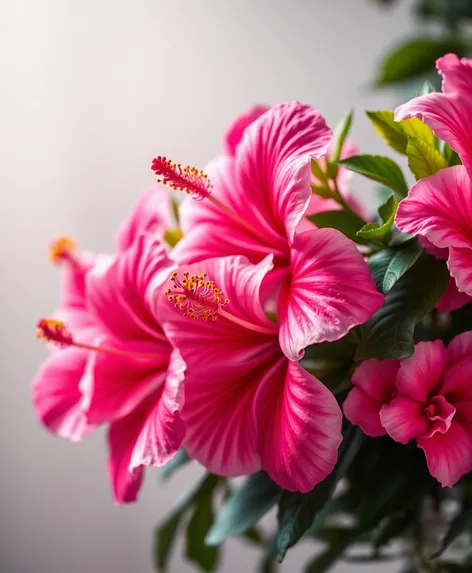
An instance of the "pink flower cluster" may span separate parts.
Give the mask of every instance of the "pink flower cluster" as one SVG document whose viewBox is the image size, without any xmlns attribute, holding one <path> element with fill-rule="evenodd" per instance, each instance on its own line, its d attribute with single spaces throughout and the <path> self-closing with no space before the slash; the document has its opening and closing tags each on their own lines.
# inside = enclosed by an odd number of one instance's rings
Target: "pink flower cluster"
<svg viewBox="0 0 472 573">
<path fill-rule="evenodd" d="M 282 487 L 294 491 L 308 492 L 334 469 L 341 440 L 342 413 L 334 395 L 299 363 L 307 346 L 344 337 L 352 327 L 364 323 L 384 302 L 356 245 L 335 229 L 316 229 L 306 218 L 312 203 L 310 160 L 323 158 L 332 144 L 332 133 L 316 110 L 297 102 L 254 109 L 237 119 L 225 136 L 225 153 L 210 163 L 204 172 L 157 156 L 151 165 L 163 184 L 189 193 L 180 206 L 180 225 L 184 236 L 171 251 L 162 240 L 171 223 L 169 199 L 162 184 L 146 192 L 119 231 L 114 255 L 78 254 L 71 239 L 61 238 L 51 245 L 52 259 L 63 266 L 60 306 L 53 318 L 38 322 L 38 336 L 56 344 L 34 380 L 34 401 L 39 417 L 48 428 L 63 437 L 78 441 L 99 425 L 108 423 L 109 475 L 116 503 L 136 500 L 145 466 L 162 466 L 183 446 L 187 453 L 218 475 L 239 476 L 263 469 Z"/>
<path fill-rule="evenodd" d="M 472 471 L 472 386 L 469 381 L 472 364 L 472 332 L 466 332 L 454 338 L 446 349 L 440 340 L 417 343 L 413 357 L 402 361 L 396 360 L 387 361 L 367 360 L 358 367 L 352 378 L 354 386 L 343 404 L 344 414 L 351 422 L 360 426 L 366 435 L 375 437 L 388 434 L 395 440 L 404 444 L 413 439 L 424 450 L 430 473 L 444 486 L 452 486 L 465 474 Z"/>
</svg>

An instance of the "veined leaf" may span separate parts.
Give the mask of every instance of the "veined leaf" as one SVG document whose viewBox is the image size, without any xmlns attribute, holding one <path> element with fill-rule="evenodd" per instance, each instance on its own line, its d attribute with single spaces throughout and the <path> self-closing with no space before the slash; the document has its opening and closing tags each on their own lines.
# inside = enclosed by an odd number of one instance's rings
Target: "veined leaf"
<svg viewBox="0 0 472 573">
<path fill-rule="evenodd" d="M 352 124 L 354 111 L 352 107 L 347 114 L 339 124 L 336 128 L 334 133 L 335 137 L 335 148 L 332 156 L 330 161 L 336 161 L 340 159 L 344 143 L 349 133 Z"/>
<path fill-rule="evenodd" d="M 416 138 L 410 137 L 408 141 L 406 153 L 408 158 L 408 164 L 417 181 L 418 180 L 430 176 L 440 170 L 448 167 L 448 163 L 445 157 L 433 146 L 426 142 Z"/>
<path fill-rule="evenodd" d="M 390 234 L 396 212 L 398 206 L 398 202 L 393 194 L 385 203 L 379 207 L 379 214 L 383 222 L 382 226 L 377 223 L 369 223 L 363 227 L 360 231 L 359 230 L 356 235 L 368 240 L 377 240 L 384 241 Z"/>
<path fill-rule="evenodd" d="M 444 292 L 449 280 L 449 273 L 444 262 L 435 258 L 427 253 L 423 253 L 416 262 L 400 279 L 388 293 L 384 304 L 360 330 L 361 334 L 361 340 L 356 355 L 356 360 L 362 360 L 370 358 L 382 359 L 400 359 L 412 356 L 414 351 L 414 327 L 433 308 L 437 301 Z"/>
<path fill-rule="evenodd" d="M 338 162 L 339 164 L 348 169 L 380 183 L 397 192 L 400 197 L 405 197 L 408 193 L 408 187 L 403 174 L 400 168 L 394 161 L 387 157 L 370 155 L 354 156 Z"/>
<path fill-rule="evenodd" d="M 319 228 L 334 228 L 342 232 L 347 237 L 359 243 L 365 244 L 365 241 L 361 238 L 357 237 L 357 232 L 365 225 L 365 221 L 360 217 L 353 213 L 348 211 L 343 211 L 325 211 L 308 216 L 307 219 L 314 223 Z"/>
<path fill-rule="evenodd" d="M 394 112 L 387 110 L 381 110 L 379 111 L 367 111 L 366 113 L 377 132 L 388 145 L 400 153 L 406 154 L 406 151 L 409 137 L 414 137 L 426 142 L 434 146 L 436 143 L 436 138 L 430 127 L 418 118 L 413 118 L 396 122 L 394 119 Z"/>
</svg>

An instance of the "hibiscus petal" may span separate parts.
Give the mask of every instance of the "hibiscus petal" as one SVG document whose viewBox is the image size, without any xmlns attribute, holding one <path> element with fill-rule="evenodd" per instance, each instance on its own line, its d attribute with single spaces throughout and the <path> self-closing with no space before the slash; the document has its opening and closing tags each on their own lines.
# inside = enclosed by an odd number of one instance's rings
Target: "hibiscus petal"
<svg viewBox="0 0 472 573">
<path fill-rule="evenodd" d="M 162 330 L 150 310 L 146 297 L 147 289 L 154 290 L 163 283 L 172 269 L 172 264 L 167 256 L 165 248 L 159 241 L 143 233 L 127 251 L 114 258 L 109 265 L 93 269 L 87 276 L 87 287 L 89 307 L 109 332 L 120 339 L 164 339 Z"/>
<path fill-rule="evenodd" d="M 421 119 L 430 126 L 438 138 L 447 142 L 459 155 L 468 172 L 472 174 L 472 116 L 470 112 L 470 98 L 459 97 L 455 94 L 432 93 L 415 98 L 397 108 L 395 114 L 395 121 L 417 117 Z"/>
<path fill-rule="evenodd" d="M 171 222 L 171 201 L 169 193 L 164 185 L 154 185 L 149 188 L 140 196 L 128 218 L 121 224 L 116 237 L 116 247 L 118 252 L 123 252 L 129 248 L 143 231 L 154 236 L 159 239 L 162 239 Z"/>
<path fill-rule="evenodd" d="M 161 466 L 167 463 L 176 453 L 180 446 L 185 435 L 185 426 L 180 416 L 180 411 L 183 405 L 184 399 L 183 385 L 185 369 L 186 366 L 178 350 L 174 349 L 169 364 L 165 381 L 161 389 L 160 395 L 147 418 L 137 439 L 130 461 L 130 471 L 140 466 Z"/>
<path fill-rule="evenodd" d="M 367 264 L 353 242 L 334 229 L 316 229 L 296 236 L 291 255 L 291 281 L 286 281 L 282 287 L 278 302 L 281 348 L 290 360 L 299 360 L 303 354 L 304 349 L 311 344 L 337 340 L 346 334 L 352 327 L 366 322 L 384 302 L 384 296 L 377 292 Z"/>
<path fill-rule="evenodd" d="M 116 348 L 118 344 L 127 352 L 143 353 L 143 357 L 123 356 L 115 354 L 94 352 L 89 361 L 86 375 L 81 382 L 81 390 L 83 395 L 82 406 L 90 423 L 98 424 L 116 420 L 131 413 L 148 396 L 164 383 L 169 359 L 172 350 L 169 343 L 146 343 L 142 341 L 117 341 L 113 339 L 102 337 L 96 344 L 105 348 Z M 150 358 L 145 358 L 144 354 L 149 354 Z"/>
<path fill-rule="evenodd" d="M 414 438 L 419 438 L 424 435 L 428 428 L 429 423 L 427 417 L 424 412 L 424 405 L 404 396 L 396 396 L 390 403 L 383 406 L 380 412 L 380 419 L 383 426 L 391 437 L 396 441 L 405 444 Z"/>
<path fill-rule="evenodd" d="M 259 441 L 262 458 L 262 467 L 278 485 L 290 491 L 308 492 L 331 473 L 337 461 L 337 451 L 342 439 L 341 429 L 342 423 L 342 413 L 333 395 L 322 383 L 306 371 L 297 363 L 287 361 L 278 367 L 278 371 L 262 385 L 256 399 L 255 410 L 260 429 Z"/>
<path fill-rule="evenodd" d="M 43 424 L 50 430 L 59 436 L 74 441 L 78 441 L 85 437 L 95 426 L 88 423 L 81 407 L 81 401 L 82 397 L 79 386 L 84 373 L 89 355 L 88 351 L 71 347 L 54 353 L 46 359 L 36 376 L 33 383 L 33 401 L 37 415 Z"/>
<path fill-rule="evenodd" d="M 464 291 L 457 294 L 463 294 L 463 300 L 467 300 L 464 295 L 472 296 L 472 248 L 465 249 L 459 248 L 454 248 L 450 247 L 449 252 L 448 267 L 451 274 L 454 277 L 458 291 Z"/>
<path fill-rule="evenodd" d="M 431 437 L 418 440 L 418 446 L 424 450 L 429 470 L 432 476 L 436 478 L 444 487 L 451 487 L 464 475 L 472 470 L 472 438 L 471 434 L 467 432 L 461 424 L 453 420 L 449 430 L 445 433 L 437 432 Z"/>
<path fill-rule="evenodd" d="M 407 198 L 400 202 L 396 216 L 396 223 L 399 229 L 406 233 L 423 235 L 437 247 L 472 248 L 472 183 L 463 166 L 455 166 L 440 171 L 431 176 L 421 180 L 412 187 Z"/>
<path fill-rule="evenodd" d="M 242 114 L 237 116 L 224 135 L 224 145 L 225 151 L 228 155 L 233 156 L 235 155 L 237 147 L 241 139 L 246 128 L 270 108 L 265 105 L 254 105 Z"/>
<path fill-rule="evenodd" d="M 436 66 L 443 78 L 442 87 L 443 93 L 451 94 L 455 94 L 463 98 L 471 99 L 472 89 L 472 59 L 464 58 L 459 59 L 457 55 L 451 53 L 439 58 L 436 62 Z"/>
<path fill-rule="evenodd" d="M 211 163 L 206 170 L 212 185 L 212 196 L 226 206 L 235 216 L 205 200 L 198 202 L 188 198 L 181 205 L 180 218 L 184 237 L 177 246 L 172 258 L 180 263 L 190 263 L 212 257 L 243 254 L 255 263 L 269 253 L 274 253 L 276 266 L 288 264 L 288 244 L 292 241 L 296 226 L 302 217 L 311 198 L 310 169 L 310 158 L 324 155 L 332 139 L 332 134 L 317 111 L 298 103 L 275 105 L 247 127 L 237 148 L 235 157 L 223 157 Z"/>
<path fill-rule="evenodd" d="M 325 155 L 333 139 L 333 135 L 319 112 L 310 107 L 297 102 L 275 105 L 246 129 L 236 154 L 237 179 L 245 194 L 241 200 L 242 214 L 249 209 L 256 208 L 264 217 L 266 221 L 271 221 L 271 227 L 275 228 L 291 242 L 297 225 L 308 205 L 311 195 L 310 177 L 311 173 L 310 163 L 312 158 L 319 158 Z M 252 198 L 248 205 L 247 197 Z"/>
<path fill-rule="evenodd" d="M 444 375 L 444 381 L 441 390 L 447 400 L 456 410 L 456 414 L 454 418 L 462 424 L 468 431 L 472 433 L 472 388 L 470 382 L 470 375 L 472 368 L 472 354 L 470 351 L 470 336 L 472 333 L 467 332 L 467 338 L 460 334 L 453 342 L 462 337 L 462 344 L 460 340 L 455 344 L 449 357 L 450 365 L 447 369 Z M 465 350 L 468 345 L 469 354 L 454 361 L 454 355 L 458 356 L 460 352 Z M 448 350 L 452 347 L 449 345 Z"/>
<path fill-rule="evenodd" d="M 373 437 L 382 435 L 386 432 L 380 420 L 380 411 L 383 406 L 390 402 L 395 391 L 395 382 L 400 364 L 400 360 L 388 360 L 384 361 L 374 360 L 367 360 L 360 364 L 352 376 L 353 387 L 343 404 L 343 410 L 346 417 L 350 422 L 361 427 L 364 433 Z"/>
<path fill-rule="evenodd" d="M 212 195 L 237 215 L 236 219 L 220 208 L 207 200 L 197 201 L 190 197 L 186 197 L 179 207 L 181 229 L 184 235 L 172 252 L 172 259 L 181 264 L 189 264 L 202 261 L 209 258 L 243 254 L 256 264 L 269 253 L 276 252 L 278 257 L 288 259 L 288 247 L 286 238 L 270 227 L 264 219 L 264 215 L 257 212 L 252 213 L 248 210 L 251 201 L 238 186 L 236 180 L 236 166 L 235 159 L 231 157 L 220 157 L 210 163 L 205 170 L 213 186 Z M 237 218 L 242 218 L 247 224 L 241 225 Z"/>
<path fill-rule="evenodd" d="M 397 375 L 396 384 L 398 391 L 404 396 L 421 403 L 426 404 L 430 395 L 438 393 L 441 383 L 441 379 L 447 363 L 447 352 L 441 340 L 426 342 L 421 342 L 415 345 L 415 351 L 413 356 L 402 361 Z"/>
<path fill-rule="evenodd" d="M 142 407 L 135 410 L 129 415 L 111 424 L 108 433 L 109 458 L 107 468 L 108 477 L 111 483 L 114 502 L 118 505 L 122 503 L 130 503 L 136 501 L 141 487 L 144 476 L 144 468 L 140 467 L 130 471 L 129 469 L 131 458 L 135 445 L 151 406 L 151 401 L 145 403 Z"/>
</svg>

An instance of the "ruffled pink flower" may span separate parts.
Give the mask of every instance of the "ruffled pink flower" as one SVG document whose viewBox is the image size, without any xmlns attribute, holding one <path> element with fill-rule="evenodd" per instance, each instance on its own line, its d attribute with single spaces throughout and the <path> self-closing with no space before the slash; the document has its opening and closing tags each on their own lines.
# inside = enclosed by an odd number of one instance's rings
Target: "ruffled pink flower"
<svg viewBox="0 0 472 573">
<path fill-rule="evenodd" d="M 259 104 L 251 107 L 243 113 L 237 116 L 224 134 L 223 143 L 225 153 L 230 156 L 236 156 L 236 149 L 239 144 L 246 129 L 251 124 L 270 108 L 269 106 L 263 104 Z"/>
<path fill-rule="evenodd" d="M 298 362 L 289 361 L 281 350 L 278 340 L 278 326 L 266 319 L 260 300 L 261 283 L 272 267 L 272 256 L 270 255 L 254 266 L 244 257 L 217 258 L 181 267 L 171 278 L 165 295 L 156 301 L 165 331 L 175 347 L 179 349 L 187 366 L 185 381 L 185 404 L 181 414 L 187 428 L 184 446 L 187 452 L 214 473 L 227 476 L 245 475 L 263 469 L 281 486 L 288 490 L 307 492 L 331 472 L 337 459 L 337 450 L 342 438 L 341 431 L 342 415 L 334 397 L 324 385 L 301 367 Z"/>
<path fill-rule="evenodd" d="M 464 475 L 472 470 L 472 387 L 470 383 L 470 370 L 472 366 L 472 332 L 466 332 L 456 337 L 446 349 L 441 341 L 417 343 L 413 357 L 406 360 L 382 363 L 372 360 L 363 363 L 357 370 L 353 380 L 354 386 L 344 404 L 344 411 L 347 418 L 372 436 L 381 435 L 386 432 L 395 440 L 405 444 L 414 439 L 424 451 L 430 473 L 444 486 L 451 487 Z"/>
<path fill-rule="evenodd" d="M 437 136 L 445 141 L 460 154 L 463 165 L 444 169 L 429 177 L 419 181 L 411 190 L 408 197 L 400 203 L 396 218 L 397 227 L 406 233 L 422 235 L 436 247 L 442 249 L 448 249 L 448 267 L 456 282 L 459 291 L 468 295 L 472 295 L 472 160 L 472 61 L 465 59 L 460 60 L 453 53 L 437 60 L 437 66 L 443 77 L 443 93 L 434 93 L 416 98 L 398 108 L 395 115 L 397 120 L 420 117 L 433 129 Z"/>
<path fill-rule="evenodd" d="M 45 331 L 54 321 L 39 321 L 38 335 L 60 343 L 65 348 L 53 349 L 41 367 L 33 382 L 33 399 L 38 417 L 52 431 L 58 435 L 76 441 L 81 439 L 96 426 L 106 420 L 96 403 L 100 399 L 97 389 L 97 380 L 91 381 L 91 374 L 97 363 L 102 364 L 105 356 L 111 357 L 102 352 L 98 355 L 90 350 L 98 343 L 106 343 L 109 332 L 89 303 L 88 275 L 93 274 L 93 283 L 97 282 L 97 275 L 109 276 L 120 261 L 129 260 L 145 238 L 138 239 L 138 234 L 143 230 L 153 233 L 154 237 L 162 236 L 170 217 L 168 195 L 155 185 L 141 196 L 129 218 L 121 225 L 117 238 L 118 259 L 103 255 L 77 254 L 72 240 L 63 236 L 51 245 L 51 258 L 53 262 L 60 262 L 62 266 L 60 305 L 54 316 L 58 321 L 58 332 Z M 126 416 L 116 428 L 112 425 L 109 435 L 112 454 L 109 467 L 114 488 L 114 497 L 117 502 L 135 500 L 140 481 L 140 469 L 136 470 L 133 475 L 128 472 L 129 459 L 125 456 L 133 454 L 133 448 L 126 452 L 125 445 L 130 446 L 129 432 L 123 431 L 127 424 L 141 430 L 144 423 L 144 417 L 139 427 L 136 420 L 149 414 L 149 408 L 141 406 L 131 413 L 132 405 L 138 403 L 136 390 L 128 385 L 117 385 L 121 390 L 121 414 Z M 133 345 L 124 353 L 114 353 L 113 372 L 117 372 L 117 364 L 129 373 L 134 360 L 138 376 L 149 359 L 133 358 L 126 354 L 135 350 Z M 176 380 L 182 377 L 182 365 L 177 354 L 167 373 L 172 383 L 178 388 Z M 162 254 L 163 268 L 170 268 L 170 262 Z M 143 403 L 153 400 L 142 390 Z M 127 391 L 131 394 L 127 402 L 127 411 L 123 405 Z M 141 436 L 141 451 L 145 451 L 141 434 L 136 434 L 136 440 Z M 112 370 L 104 373 L 105 377 L 112 376 Z M 116 295 L 116 291 L 109 290 L 108 296 Z M 133 463 L 138 467 L 138 452 Z M 166 348 L 170 356 L 171 349 L 168 342 Z M 120 401 L 115 394 L 115 406 Z M 138 265 L 134 270 L 143 273 Z M 132 379 L 129 375 L 126 382 L 131 383 Z M 114 307 L 110 316 L 118 311 Z M 118 417 L 115 412 L 110 419 Z M 64 332 L 69 333 L 64 339 Z"/>
<path fill-rule="evenodd" d="M 266 277 L 263 296 L 272 296 L 281 289 L 278 297 L 281 347 L 290 359 L 298 361 L 307 345 L 341 338 L 351 328 L 368 320 L 384 301 L 383 296 L 377 292 L 365 261 L 353 243 L 340 233 L 331 229 L 313 229 L 300 234 L 295 232 L 312 199 L 310 159 L 323 157 L 332 141 L 332 134 L 318 112 L 300 102 L 273 106 L 244 129 L 242 138 L 236 147 L 234 156 L 221 157 L 209 165 L 207 173 L 174 164 L 160 156 L 153 161 L 153 169 L 173 188 L 185 190 L 200 202 L 187 197 L 181 206 L 180 219 L 184 236 L 171 255 L 179 264 L 199 262 L 212 257 L 243 254 L 255 264 L 268 254 L 274 254 L 274 270 Z"/>
</svg>

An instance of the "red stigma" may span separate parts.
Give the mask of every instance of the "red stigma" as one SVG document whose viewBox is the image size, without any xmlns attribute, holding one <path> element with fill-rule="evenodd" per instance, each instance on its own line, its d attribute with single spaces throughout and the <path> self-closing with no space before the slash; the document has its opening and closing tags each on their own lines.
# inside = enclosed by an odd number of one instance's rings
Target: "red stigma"
<svg viewBox="0 0 472 573">
<path fill-rule="evenodd" d="M 173 162 L 165 157 L 158 156 L 153 160 L 151 168 L 156 174 L 162 177 L 157 181 L 166 185 L 175 190 L 184 191 L 189 194 L 195 199 L 200 200 L 210 195 L 211 191 L 211 184 L 205 172 L 189 165 L 185 166 Z"/>
<path fill-rule="evenodd" d="M 38 321 L 36 329 L 36 337 L 44 340 L 48 342 L 52 342 L 56 344 L 60 347 L 66 347 L 74 344 L 73 338 L 71 333 L 63 322 L 59 320 L 51 318 L 43 318 Z"/>
</svg>

